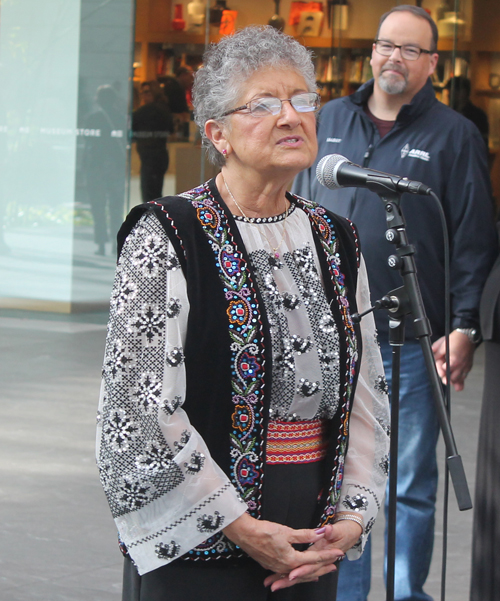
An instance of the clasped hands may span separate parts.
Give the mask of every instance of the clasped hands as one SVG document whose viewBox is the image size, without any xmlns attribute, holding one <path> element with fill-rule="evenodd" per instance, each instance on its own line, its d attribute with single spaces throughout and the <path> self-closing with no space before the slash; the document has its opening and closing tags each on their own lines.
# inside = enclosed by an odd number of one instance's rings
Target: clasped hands
<svg viewBox="0 0 500 601">
<path fill-rule="evenodd" d="M 245 513 L 224 529 L 224 534 L 264 568 L 273 572 L 264 581 L 264 586 L 270 586 L 273 592 L 303 582 L 317 581 L 320 577 L 337 569 L 335 562 L 344 557 L 345 552 L 358 540 L 361 533 L 361 526 L 354 522 L 346 520 L 317 530 L 309 529 L 296 530 L 273 522 L 258 520 Z M 304 551 L 298 551 L 293 545 L 306 543 L 311 545 Z"/>
</svg>

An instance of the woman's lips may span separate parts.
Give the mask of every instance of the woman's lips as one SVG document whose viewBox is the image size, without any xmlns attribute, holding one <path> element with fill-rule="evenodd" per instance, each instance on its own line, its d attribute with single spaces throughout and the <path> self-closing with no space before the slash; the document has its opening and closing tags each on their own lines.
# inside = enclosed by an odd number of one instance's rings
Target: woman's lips
<svg viewBox="0 0 500 601">
<path fill-rule="evenodd" d="M 282 138 L 276 143 L 280 145 L 283 144 L 294 146 L 301 144 L 303 142 L 303 138 L 300 136 L 288 136 L 284 138 Z"/>
</svg>

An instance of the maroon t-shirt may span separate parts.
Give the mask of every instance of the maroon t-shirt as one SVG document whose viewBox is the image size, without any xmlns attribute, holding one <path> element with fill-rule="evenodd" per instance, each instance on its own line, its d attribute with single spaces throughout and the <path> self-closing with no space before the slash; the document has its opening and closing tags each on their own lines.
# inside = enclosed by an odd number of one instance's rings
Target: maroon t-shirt
<svg viewBox="0 0 500 601">
<path fill-rule="evenodd" d="M 367 104 L 364 107 L 364 111 L 377 128 L 379 132 L 380 137 L 382 138 L 391 130 L 395 123 L 395 120 L 387 121 L 389 120 L 383 120 L 378 118 L 372 114 Z"/>
</svg>

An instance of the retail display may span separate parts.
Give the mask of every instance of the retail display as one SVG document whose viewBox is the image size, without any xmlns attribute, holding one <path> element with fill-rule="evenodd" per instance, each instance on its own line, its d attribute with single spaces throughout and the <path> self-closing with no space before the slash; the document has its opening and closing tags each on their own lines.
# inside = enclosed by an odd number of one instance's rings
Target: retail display
<svg viewBox="0 0 500 601">
<path fill-rule="evenodd" d="M 187 32 L 190 33 L 199 34 L 203 33 L 203 29 L 205 21 L 206 7 L 204 0 L 193 0 L 187 4 Z"/>
<path fill-rule="evenodd" d="M 268 24 L 277 29 L 283 31 L 285 27 L 285 20 L 280 15 L 280 0 L 275 0 L 275 13 L 268 22 Z"/>
<path fill-rule="evenodd" d="M 185 30 L 186 22 L 183 18 L 183 4 L 175 4 L 174 11 L 175 11 L 173 20 L 172 21 L 172 29 L 176 31 L 180 31 Z"/>
</svg>

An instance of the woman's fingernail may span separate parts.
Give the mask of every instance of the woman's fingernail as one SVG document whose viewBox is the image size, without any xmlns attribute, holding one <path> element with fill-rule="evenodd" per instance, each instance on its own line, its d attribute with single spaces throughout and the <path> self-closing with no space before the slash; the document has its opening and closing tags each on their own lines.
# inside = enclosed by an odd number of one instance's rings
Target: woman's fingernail
<svg viewBox="0 0 500 601">
<path fill-rule="evenodd" d="M 317 534 L 321 534 L 325 532 L 326 531 L 326 527 L 321 527 L 323 528 L 316 529 L 315 532 Z"/>
</svg>

